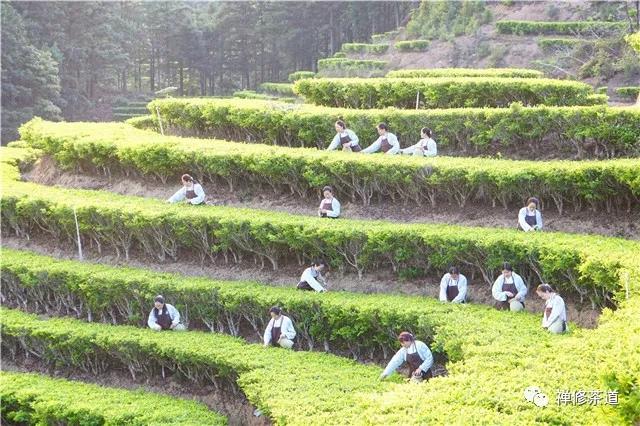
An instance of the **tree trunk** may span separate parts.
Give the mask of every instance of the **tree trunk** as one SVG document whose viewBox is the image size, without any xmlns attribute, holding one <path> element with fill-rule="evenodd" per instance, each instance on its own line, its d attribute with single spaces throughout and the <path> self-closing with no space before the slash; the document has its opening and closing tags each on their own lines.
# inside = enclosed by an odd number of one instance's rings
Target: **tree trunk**
<svg viewBox="0 0 640 426">
<path fill-rule="evenodd" d="M 200 96 L 206 96 L 207 82 L 205 70 L 202 67 L 199 71 L 200 94 Z"/>
<path fill-rule="evenodd" d="M 179 94 L 181 97 L 184 96 L 184 72 L 183 63 L 181 59 L 179 62 Z"/>
<path fill-rule="evenodd" d="M 329 54 L 331 57 L 334 53 L 335 45 L 334 30 L 335 26 L 334 17 L 334 11 L 333 7 L 330 6 L 329 21 Z"/>
<path fill-rule="evenodd" d="M 264 59 L 265 55 L 265 51 L 264 42 L 261 42 L 260 59 L 260 82 L 264 82 L 265 80 L 265 61 Z"/>
<path fill-rule="evenodd" d="M 149 70 L 150 78 L 150 88 L 151 92 L 155 92 L 155 71 L 156 73 L 155 66 L 155 50 L 153 47 L 152 50 L 150 60 L 150 72 Z"/>
</svg>

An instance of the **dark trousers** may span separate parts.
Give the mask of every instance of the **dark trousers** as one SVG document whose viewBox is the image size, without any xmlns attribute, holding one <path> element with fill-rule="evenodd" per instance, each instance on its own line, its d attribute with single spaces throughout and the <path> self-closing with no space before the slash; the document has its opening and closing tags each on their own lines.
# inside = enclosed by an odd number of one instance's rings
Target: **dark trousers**
<svg viewBox="0 0 640 426">
<path fill-rule="evenodd" d="M 314 291 L 313 287 L 311 287 L 311 285 L 304 281 L 299 283 L 298 282 L 297 289 L 300 290 Z"/>
</svg>

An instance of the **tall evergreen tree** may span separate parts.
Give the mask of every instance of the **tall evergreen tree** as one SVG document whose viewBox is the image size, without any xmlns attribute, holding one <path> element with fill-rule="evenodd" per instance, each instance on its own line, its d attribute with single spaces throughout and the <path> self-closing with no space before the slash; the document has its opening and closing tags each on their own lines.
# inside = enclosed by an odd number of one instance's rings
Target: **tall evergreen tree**
<svg viewBox="0 0 640 426">
<path fill-rule="evenodd" d="M 1 2 L 2 28 L 2 142 L 6 143 L 17 137 L 17 127 L 35 116 L 56 120 L 61 118 L 60 82 L 58 76 L 58 65 L 50 51 L 36 48 L 29 39 L 22 19 L 10 3 Z"/>
</svg>

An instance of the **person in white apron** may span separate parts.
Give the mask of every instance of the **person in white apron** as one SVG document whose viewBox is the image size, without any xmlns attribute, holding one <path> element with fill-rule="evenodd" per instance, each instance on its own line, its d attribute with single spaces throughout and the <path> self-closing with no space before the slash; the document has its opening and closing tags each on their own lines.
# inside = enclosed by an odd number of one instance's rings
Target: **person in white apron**
<svg viewBox="0 0 640 426">
<path fill-rule="evenodd" d="M 148 317 L 148 325 L 152 330 L 159 331 L 167 330 L 182 331 L 186 330 L 186 328 L 180 321 L 181 317 L 177 309 L 173 305 L 166 303 L 163 296 L 159 295 L 154 298 L 154 307 L 151 311 Z"/>
<path fill-rule="evenodd" d="M 460 303 L 466 303 L 467 287 L 467 280 L 465 276 L 460 273 L 458 268 L 454 266 L 450 268 L 448 272 L 441 278 L 439 300 L 443 302 Z"/>
<path fill-rule="evenodd" d="M 526 232 L 539 231 L 543 229 L 542 214 L 538 208 L 540 203 L 538 199 L 534 197 L 530 197 L 527 201 L 526 206 L 520 209 L 518 217 L 518 221 L 519 229 Z"/>
<path fill-rule="evenodd" d="M 432 377 L 431 367 L 433 366 L 433 356 L 427 345 L 423 342 L 415 339 L 411 333 L 407 332 L 403 332 L 398 336 L 398 340 L 402 346 L 400 350 L 394 355 L 380 376 L 381 381 L 386 378 L 399 368 L 406 362 L 409 367 L 409 372 L 408 377 L 415 381 L 427 380 Z"/>
<path fill-rule="evenodd" d="M 416 144 L 406 148 L 400 150 L 400 154 L 409 155 L 431 157 L 437 156 L 437 146 L 436 142 L 432 138 L 432 132 L 430 128 L 423 127 L 421 130 L 421 139 Z"/>
<path fill-rule="evenodd" d="M 306 268 L 301 276 L 298 284 L 297 285 L 297 289 L 301 290 L 321 292 L 325 292 L 326 281 L 321 274 L 322 270 L 326 267 L 326 262 L 322 260 L 316 260 L 310 267 Z"/>
<path fill-rule="evenodd" d="M 360 151 L 365 154 L 381 151 L 382 153 L 391 155 L 396 154 L 400 151 L 400 145 L 397 138 L 395 134 L 388 132 L 388 128 L 385 123 L 381 123 L 376 127 L 379 135 L 379 138 L 375 141 L 368 147 Z"/>
<path fill-rule="evenodd" d="M 359 144 L 359 140 L 355 132 L 350 129 L 348 129 L 344 121 L 341 119 L 337 121 L 336 120 L 335 125 L 336 134 L 334 137 L 327 150 L 330 151 L 334 150 L 340 147 L 343 151 L 352 152 L 360 152 L 361 148 Z"/>
<path fill-rule="evenodd" d="M 567 331 L 567 320 L 566 307 L 563 299 L 549 284 L 542 284 L 537 287 L 536 294 L 545 301 L 545 308 L 542 320 L 542 327 L 546 329 L 551 333 L 556 334 L 560 334 Z"/>
<path fill-rule="evenodd" d="M 290 318 L 282 314 L 282 309 L 274 305 L 269 311 L 271 318 L 264 333 L 263 339 L 265 347 L 278 345 L 284 348 L 289 349 L 293 348 L 296 331 Z"/>
<path fill-rule="evenodd" d="M 339 217 L 341 210 L 341 206 L 339 202 L 333 195 L 333 189 L 329 186 L 325 186 L 323 189 L 323 193 L 324 199 L 322 200 L 318 209 L 318 215 L 321 217 L 331 218 L 335 219 Z"/>
<path fill-rule="evenodd" d="M 176 203 L 185 200 L 187 204 L 196 205 L 202 204 L 205 200 L 205 194 L 201 184 L 196 181 L 193 177 L 185 173 L 181 178 L 183 187 L 166 201 L 170 203 Z"/>
<path fill-rule="evenodd" d="M 502 273 L 495 281 L 492 288 L 492 294 L 496 302 L 495 307 L 500 310 L 520 311 L 524 309 L 524 303 L 527 292 L 527 287 L 521 276 L 515 273 L 508 262 L 503 263 Z"/>
</svg>

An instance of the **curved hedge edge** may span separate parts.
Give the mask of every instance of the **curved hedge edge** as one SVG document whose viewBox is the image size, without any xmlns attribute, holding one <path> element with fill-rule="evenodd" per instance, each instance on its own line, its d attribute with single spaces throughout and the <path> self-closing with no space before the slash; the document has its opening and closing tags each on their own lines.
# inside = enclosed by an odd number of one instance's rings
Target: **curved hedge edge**
<svg viewBox="0 0 640 426">
<path fill-rule="evenodd" d="M 203 403 L 170 397 L 145 391 L 132 391 L 89 384 L 83 382 L 52 378 L 37 374 L 0 372 L 0 388 L 2 388 L 2 418 L 10 422 L 15 421 L 19 423 L 36 424 L 58 422 L 74 424 L 133 424 L 195 425 L 196 421 L 212 425 L 227 425 L 227 417 L 211 411 Z"/>
<path fill-rule="evenodd" d="M 509 108 L 466 108 L 460 109 L 405 111 L 393 109 L 369 110 L 343 109 L 305 105 L 290 106 L 282 103 L 250 102 L 235 100 L 207 100 L 185 99 L 181 100 L 157 101 L 151 108 L 159 107 L 165 127 L 201 136 L 216 136 L 234 140 L 278 145 L 326 148 L 334 135 L 333 124 L 340 117 L 346 120 L 348 126 L 358 134 L 362 146 L 366 146 L 378 137 L 374 127 L 380 122 L 386 122 L 398 137 L 402 147 L 414 143 L 422 127 L 427 126 L 433 130 L 439 153 L 469 156 L 520 156 L 537 158 L 552 155 L 562 158 L 614 158 L 619 156 L 640 157 L 640 110 L 636 108 L 611 108 L 602 106 L 586 107 L 525 107 L 513 105 Z"/>
</svg>

